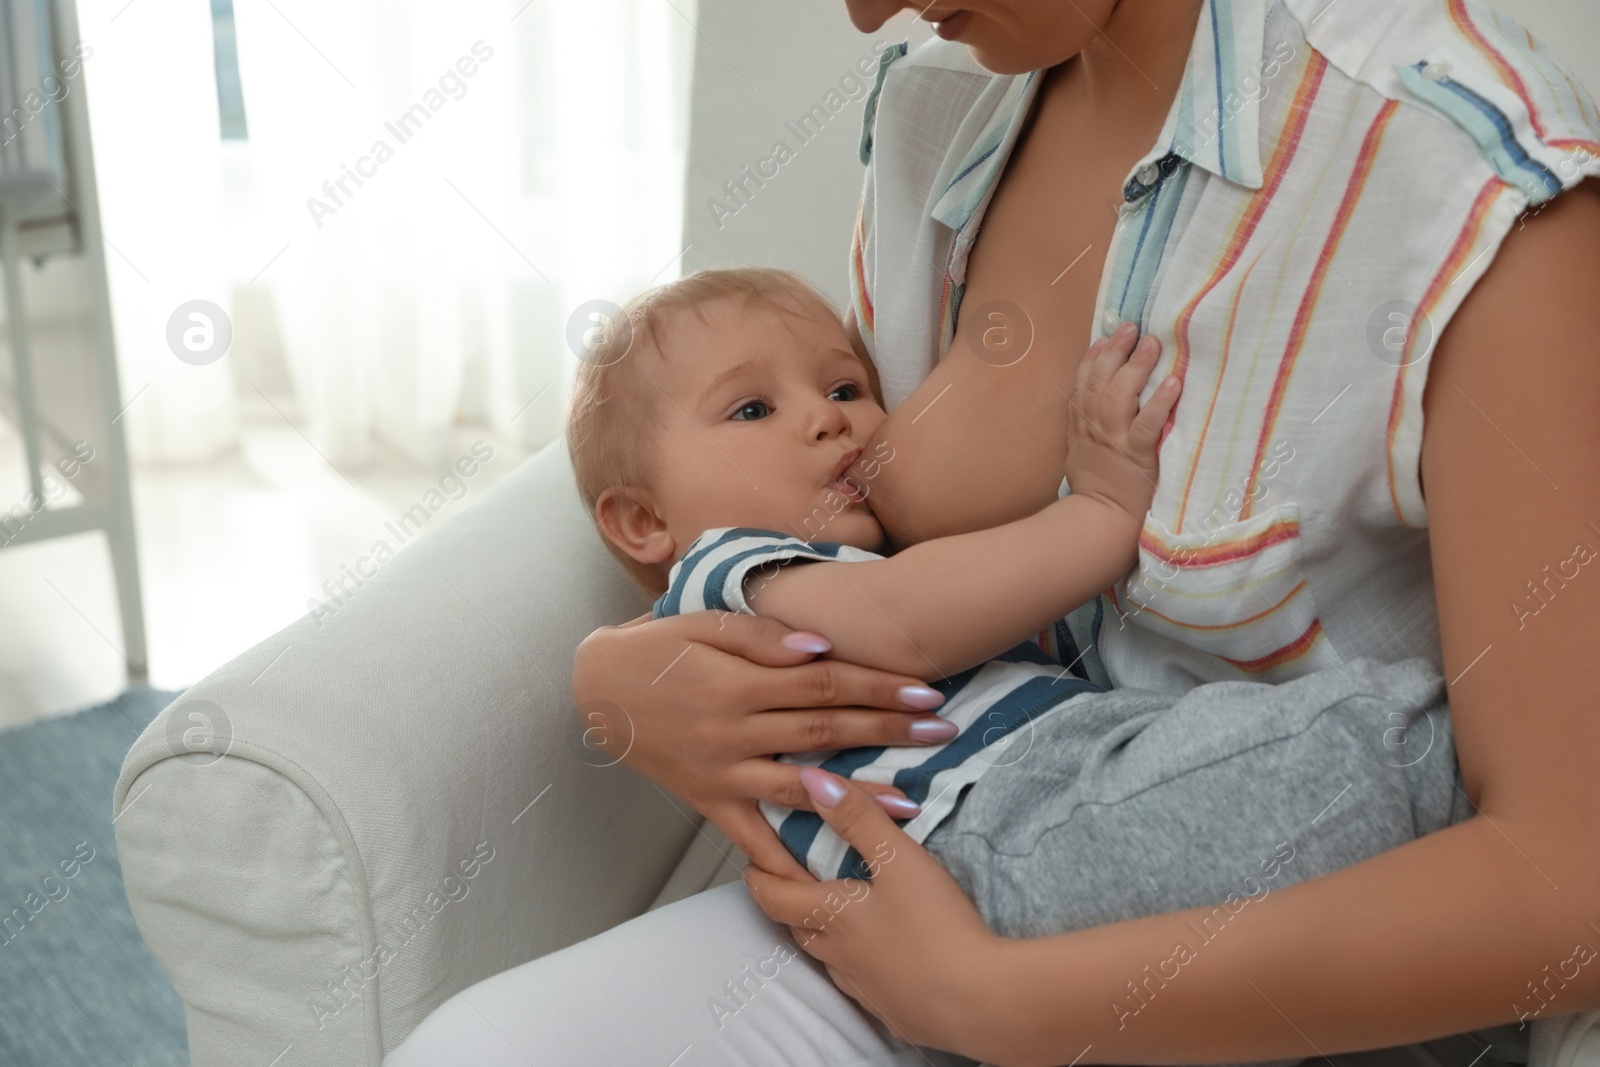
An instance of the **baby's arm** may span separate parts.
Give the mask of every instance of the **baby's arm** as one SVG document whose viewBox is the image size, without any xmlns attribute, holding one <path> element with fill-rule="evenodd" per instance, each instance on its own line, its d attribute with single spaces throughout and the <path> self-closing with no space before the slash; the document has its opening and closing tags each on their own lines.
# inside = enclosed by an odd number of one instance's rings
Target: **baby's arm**
<svg viewBox="0 0 1600 1067">
<path fill-rule="evenodd" d="M 1129 328 L 1096 344 L 1082 360 L 1069 418 L 1072 424 L 1067 469 L 1073 492 L 1031 516 L 996 528 L 922 542 L 882 561 L 789 564 L 772 575 L 747 578 L 747 601 L 758 614 L 774 617 L 792 628 L 822 633 L 831 641 L 835 658 L 935 680 L 985 662 L 1045 628 L 1114 583 L 1137 562 L 1137 538 L 1154 491 L 1158 437 L 1180 391 L 1170 378 L 1141 410 L 1136 399 L 1159 355 L 1159 345 L 1149 337 L 1128 357 L 1136 331 Z"/>
</svg>

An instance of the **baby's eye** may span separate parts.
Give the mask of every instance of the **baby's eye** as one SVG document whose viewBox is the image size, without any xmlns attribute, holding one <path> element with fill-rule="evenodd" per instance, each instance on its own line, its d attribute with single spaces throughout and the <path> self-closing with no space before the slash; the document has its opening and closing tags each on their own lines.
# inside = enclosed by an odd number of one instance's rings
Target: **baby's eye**
<svg viewBox="0 0 1600 1067">
<path fill-rule="evenodd" d="M 762 419 L 771 412 L 769 407 L 764 401 L 750 401 L 739 408 L 732 417 L 737 420 L 749 421 Z"/>
<path fill-rule="evenodd" d="M 851 401 L 859 398 L 860 394 L 860 390 L 854 383 L 846 383 L 835 388 L 828 398 L 842 401 Z M 848 395 L 840 396 L 841 393 Z"/>
</svg>

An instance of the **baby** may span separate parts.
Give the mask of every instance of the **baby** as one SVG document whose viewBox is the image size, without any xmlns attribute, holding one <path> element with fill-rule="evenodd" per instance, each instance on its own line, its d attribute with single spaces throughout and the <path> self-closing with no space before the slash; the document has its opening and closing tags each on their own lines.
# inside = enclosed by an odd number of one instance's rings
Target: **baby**
<svg viewBox="0 0 1600 1067">
<path fill-rule="evenodd" d="M 889 441 L 868 447 L 886 414 L 873 392 L 871 370 L 855 352 L 833 307 L 800 277 L 772 269 L 703 271 L 636 297 L 585 354 L 578 374 L 566 433 L 580 494 L 610 549 L 656 600 L 655 617 L 706 610 L 767 615 L 794 629 L 826 634 L 836 658 L 929 680 L 948 724 L 938 744 L 778 756 L 782 760 L 898 788 L 913 804 L 884 804 L 920 842 L 953 812 L 967 787 L 1000 762 L 1015 733 L 1095 687 L 1029 641 L 1110 586 L 1137 564 L 1137 537 L 1154 491 L 1157 438 L 1179 394 L 1176 379 L 1164 380 L 1141 409 L 1137 401 L 1159 353 L 1153 339 L 1134 349 L 1131 326 L 1091 349 L 1082 363 L 1069 415 L 1070 445 L 1063 471 L 1072 491 L 1032 516 L 992 529 L 920 543 L 888 557 L 885 533 L 868 502 L 872 480 L 895 456 Z M 762 803 L 763 812 L 791 853 L 819 879 L 868 876 L 867 864 L 814 814 Z"/>
</svg>

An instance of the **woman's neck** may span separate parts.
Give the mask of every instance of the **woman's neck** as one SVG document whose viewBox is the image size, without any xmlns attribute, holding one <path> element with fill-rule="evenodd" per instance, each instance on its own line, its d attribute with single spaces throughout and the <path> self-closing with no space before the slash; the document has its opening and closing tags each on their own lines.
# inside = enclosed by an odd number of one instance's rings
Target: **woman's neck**
<svg viewBox="0 0 1600 1067">
<path fill-rule="evenodd" d="M 1051 71 L 1059 80 L 1076 82 L 1071 92 L 1093 108 L 1118 115 L 1123 121 L 1164 120 L 1179 87 L 1204 0 L 1118 0 L 1101 32 L 1073 59 Z"/>
</svg>

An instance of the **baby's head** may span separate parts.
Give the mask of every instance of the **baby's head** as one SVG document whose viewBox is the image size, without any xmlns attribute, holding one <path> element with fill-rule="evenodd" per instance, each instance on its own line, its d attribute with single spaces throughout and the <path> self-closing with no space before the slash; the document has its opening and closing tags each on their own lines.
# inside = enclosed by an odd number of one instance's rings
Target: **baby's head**
<svg viewBox="0 0 1600 1067">
<path fill-rule="evenodd" d="M 567 426 L 568 444 L 581 496 L 612 552 L 654 596 L 665 591 L 669 568 L 702 532 L 716 527 L 753 527 L 873 550 L 883 547 L 884 532 L 866 501 L 875 459 L 863 452 L 885 415 L 873 392 L 872 372 L 854 351 L 837 313 L 802 277 L 766 267 L 703 271 L 636 296 L 580 360 Z"/>
</svg>

